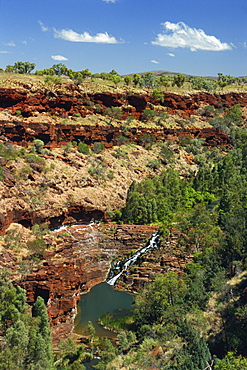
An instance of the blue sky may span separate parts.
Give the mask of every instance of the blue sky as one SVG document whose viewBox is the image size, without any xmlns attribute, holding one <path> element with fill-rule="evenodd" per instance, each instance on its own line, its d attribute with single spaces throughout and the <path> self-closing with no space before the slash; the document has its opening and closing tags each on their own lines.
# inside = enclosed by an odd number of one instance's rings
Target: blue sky
<svg viewBox="0 0 247 370">
<path fill-rule="evenodd" d="M 247 0 L 241 0 L 90 0 L 0 0 L 0 67 L 5 68 L 8 64 L 12 65 L 17 61 L 27 61 L 36 63 L 36 69 L 48 68 L 57 63 L 63 63 L 74 70 L 82 70 L 88 68 L 92 73 L 101 72 L 108 72 L 114 69 L 120 74 L 124 74 L 157 70 L 163 70 L 205 76 L 216 76 L 218 72 L 235 76 L 247 75 Z"/>
</svg>

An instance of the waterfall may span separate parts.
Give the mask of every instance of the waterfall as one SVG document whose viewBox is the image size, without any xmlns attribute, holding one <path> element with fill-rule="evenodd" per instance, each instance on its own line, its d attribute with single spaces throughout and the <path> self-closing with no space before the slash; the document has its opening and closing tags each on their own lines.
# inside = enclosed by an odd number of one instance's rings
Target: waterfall
<svg viewBox="0 0 247 370">
<path fill-rule="evenodd" d="M 137 261 L 138 257 L 139 257 L 150 250 L 151 249 L 153 249 L 157 247 L 159 243 L 159 239 L 161 234 L 160 232 L 155 232 L 152 236 L 148 244 L 144 247 L 138 251 L 132 256 L 124 262 L 123 261 L 119 261 L 116 265 L 112 267 L 108 276 L 110 276 L 105 280 L 108 284 L 113 286 L 121 275 L 126 270 Z M 114 272 L 117 270 L 122 270 L 117 274 L 115 276 Z"/>
</svg>

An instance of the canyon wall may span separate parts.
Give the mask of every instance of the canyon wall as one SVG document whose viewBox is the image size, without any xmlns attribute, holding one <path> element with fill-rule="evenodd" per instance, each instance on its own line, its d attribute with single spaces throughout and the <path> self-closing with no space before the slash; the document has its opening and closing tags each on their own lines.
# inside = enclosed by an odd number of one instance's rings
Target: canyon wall
<svg viewBox="0 0 247 370">
<path fill-rule="evenodd" d="M 205 138 L 205 145 L 214 146 L 222 145 L 227 146 L 230 142 L 228 135 L 212 127 L 198 128 L 189 127 L 187 128 L 161 128 L 129 127 L 127 131 L 122 127 L 91 125 L 70 125 L 42 123 L 22 122 L 14 121 L 12 122 L 0 121 L 0 135 L 15 144 L 26 146 L 33 142 L 34 138 L 42 140 L 45 144 L 47 148 L 51 148 L 63 145 L 69 142 L 76 141 L 82 141 L 89 145 L 95 142 L 100 142 L 109 148 L 115 145 L 119 145 L 119 137 L 124 135 L 130 142 L 139 145 L 143 144 L 143 139 L 144 135 L 148 135 L 158 140 L 164 141 L 169 139 L 175 142 L 184 137 L 201 138 Z"/>
<path fill-rule="evenodd" d="M 190 117 L 191 114 L 195 114 L 197 109 L 205 105 L 211 105 L 217 108 L 229 108 L 236 104 L 243 106 L 247 106 L 247 93 L 238 93 L 212 94 L 204 92 L 194 93 L 187 95 L 180 95 L 172 93 L 163 93 L 163 98 L 159 100 L 148 94 L 124 93 L 95 93 L 93 94 L 87 93 L 81 88 L 74 85 L 66 85 L 66 91 L 59 90 L 59 85 L 56 89 L 50 90 L 48 88 L 29 91 L 28 89 L 22 89 L 0 88 L 0 110 L 10 110 L 13 114 L 19 109 L 25 118 L 36 112 L 40 113 L 45 112 L 52 114 L 56 114 L 62 117 L 67 117 L 76 113 L 80 113 L 82 117 L 95 113 L 95 105 L 97 104 L 101 111 L 110 107 L 121 107 L 123 112 L 126 115 L 132 114 L 135 118 L 139 119 L 145 109 L 151 105 L 167 107 L 167 114 L 174 114 L 179 111 L 185 117 Z"/>
</svg>

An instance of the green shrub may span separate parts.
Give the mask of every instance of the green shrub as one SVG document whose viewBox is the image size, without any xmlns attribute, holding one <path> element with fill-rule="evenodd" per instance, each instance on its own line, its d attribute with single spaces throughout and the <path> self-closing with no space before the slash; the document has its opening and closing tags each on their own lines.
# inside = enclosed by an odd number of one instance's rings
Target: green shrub
<svg viewBox="0 0 247 370">
<path fill-rule="evenodd" d="M 121 145 L 126 144 L 130 141 L 129 140 L 126 136 L 122 135 L 119 135 L 119 137 L 117 139 L 118 144 Z"/>
<path fill-rule="evenodd" d="M 22 115 L 22 111 L 20 110 L 16 110 L 15 114 L 17 117 L 21 117 Z"/>
<path fill-rule="evenodd" d="M 45 159 L 39 156 L 32 153 L 26 155 L 26 160 L 30 163 L 36 163 L 44 165 L 45 163 Z"/>
<path fill-rule="evenodd" d="M 44 81 L 46 83 L 49 85 L 53 84 L 52 83 L 56 84 L 60 84 L 62 81 L 61 77 L 51 76 L 47 76 Z"/>
<path fill-rule="evenodd" d="M 4 170 L 2 166 L 0 164 L 0 181 L 3 181 L 5 176 L 4 175 Z"/>
<path fill-rule="evenodd" d="M 92 149 L 94 153 L 98 154 L 105 150 L 105 148 L 104 144 L 103 144 L 99 142 L 94 142 L 93 147 Z"/>
<path fill-rule="evenodd" d="M 31 165 L 28 165 L 24 166 L 20 169 L 19 174 L 21 178 L 27 178 L 33 171 L 31 167 L 29 166 Z"/>
<path fill-rule="evenodd" d="M 115 158 L 119 158 L 123 157 L 121 158 L 126 158 L 128 157 L 128 153 L 123 149 L 121 148 L 117 148 L 113 154 L 112 154 Z"/>
<path fill-rule="evenodd" d="M 114 174 L 112 170 L 110 170 L 107 175 L 107 176 L 111 181 L 114 177 Z"/>
<path fill-rule="evenodd" d="M 88 170 L 88 173 L 92 176 L 94 176 L 98 178 L 105 179 L 105 169 L 103 167 L 99 166 L 96 166 L 95 165 L 91 166 Z"/>
<path fill-rule="evenodd" d="M 44 146 L 44 142 L 43 141 L 39 139 L 35 139 L 34 141 L 34 145 L 36 152 L 40 154 L 41 153 Z"/>
<path fill-rule="evenodd" d="M 148 108 L 146 109 L 145 109 L 142 116 L 142 120 L 145 121 L 149 121 L 158 115 L 158 112 L 154 110 Z"/>
<path fill-rule="evenodd" d="M 155 159 L 154 160 L 150 160 L 147 165 L 149 168 L 156 170 L 160 168 L 161 164 L 161 162 L 159 160 Z"/>
<path fill-rule="evenodd" d="M 100 104 L 96 104 L 95 107 L 95 113 L 101 113 L 102 111 Z"/>
<path fill-rule="evenodd" d="M 83 142 L 79 142 L 78 147 L 78 151 L 83 154 L 88 155 L 90 154 L 90 149 L 88 145 Z"/>
</svg>

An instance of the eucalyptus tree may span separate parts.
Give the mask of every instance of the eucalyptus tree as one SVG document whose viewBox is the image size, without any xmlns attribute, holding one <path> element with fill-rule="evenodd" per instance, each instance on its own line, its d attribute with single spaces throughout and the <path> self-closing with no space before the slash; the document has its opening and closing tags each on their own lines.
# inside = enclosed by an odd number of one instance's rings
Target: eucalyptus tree
<svg viewBox="0 0 247 370">
<path fill-rule="evenodd" d="M 13 71 L 20 74 L 27 74 L 31 72 L 36 66 L 36 64 L 34 63 L 18 61 L 14 63 L 14 69 Z"/>
</svg>

